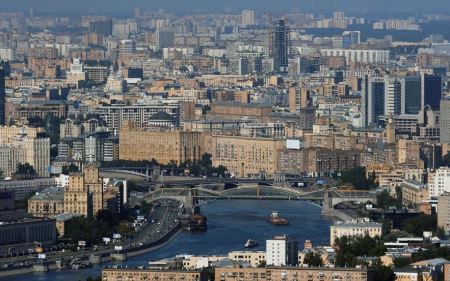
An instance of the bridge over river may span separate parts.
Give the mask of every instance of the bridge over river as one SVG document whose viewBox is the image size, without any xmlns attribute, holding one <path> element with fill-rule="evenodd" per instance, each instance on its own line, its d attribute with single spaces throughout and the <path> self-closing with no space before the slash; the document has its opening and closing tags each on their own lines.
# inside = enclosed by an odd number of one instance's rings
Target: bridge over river
<svg viewBox="0 0 450 281">
<path fill-rule="evenodd" d="M 303 189 L 254 184 L 239 184 L 237 187 L 228 189 L 220 190 L 208 189 L 203 187 L 183 188 L 160 188 L 146 195 L 145 200 L 150 203 L 157 200 L 164 199 L 171 199 L 183 203 L 186 209 L 192 209 L 200 205 L 216 200 L 300 200 L 312 202 L 322 207 L 322 214 L 328 214 L 333 210 L 336 205 L 346 202 L 369 202 L 376 203 L 376 193 L 367 191 L 341 191 L 329 188 L 307 188 Z"/>
</svg>

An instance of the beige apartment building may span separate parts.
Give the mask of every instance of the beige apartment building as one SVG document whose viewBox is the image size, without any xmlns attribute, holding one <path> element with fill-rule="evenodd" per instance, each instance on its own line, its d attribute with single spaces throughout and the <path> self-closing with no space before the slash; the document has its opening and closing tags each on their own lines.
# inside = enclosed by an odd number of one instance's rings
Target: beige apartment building
<svg viewBox="0 0 450 281">
<path fill-rule="evenodd" d="M 88 165 L 83 168 L 83 173 L 70 174 L 69 179 L 69 183 L 64 192 L 64 213 L 75 213 L 90 216 L 97 214 L 98 211 L 103 209 L 103 193 L 102 180 L 99 176 L 99 169 L 97 165 Z"/>
<path fill-rule="evenodd" d="M 373 238 L 377 236 L 381 238 L 382 230 L 382 224 L 370 221 L 367 219 L 357 219 L 359 220 L 354 220 L 342 222 L 338 222 L 335 224 L 330 226 L 330 245 L 334 246 L 336 239 L 340 238 L 344 236 L 352 237 L 357 236 L 363 236 L 368 235 Z"/>
<path fill-rule="evenodd" d="M 257 267 L 266 262 L 266 252 L 264 251 L 233 251 L 228 253 L 228 257 L 230 260 L 237 261 L 243 261 L 248 262 L 251 266 L 252 267 Z"/>
<path fill-rule="evenodd" d="M 102 281 L 146 281 L 150 280 L 167 281 L 183 280 L 184 281 L 207 281 L 208 279 L 207 273 L 203 271 L 193 270 L 168 270 L 129 268 L 106 268 L 102 270 Z"/>
<path fill-rule="evenodd" d="M 441 195 L 438 197 L 437 214 L 437 223 L 438 227 L 442 228 L 446 233 L 450 233 L 450 193 L 446 192 L 445 193 Z"/>
<path fill-rule="evenodd" d="M 35 217 L 40 217 L 53 218 L 60 214 L 64 212 L 64 191 L 59 188 L 50 188 L 43 191 L 37 193 L 31 197 L 28 201 L 28 213 L 32 214 Z"/>
<path fill-rule="evenodd" d="M 0 170 L 2 170 L 5 176 L 11 176 L 16 170 L 18 163 L 28 163 L 33 166 L 39 176 L 44 177 L 48 177 L 48 167 L 50 164 L 50 138 L 38 138 L 37 135 L 39 131 L 39 128 L 17 127 L 11 126 L 13 127 L 0 127 Z"/>
<path fill-rule="evenodd" d="M 206 141 L 207 150 L 212 156 L 213 165 L 216 166 L 222 165 L 228 168 L 228 170 L 235 175 L 241 177 L 263 173 L 270 176 L 275 174 L 277 171 L 277 165 L 278 151 L 284 147 L 285 141 L 269 138 L 247 137 L 239 136 L 211 135 Z"/>
<path fill-rule="evenodd" d="M 215 268 L 215 280 L 218 281 L 276 281 L 297 280 L 314 281 L 331 280 L 354 281 L 373 281 L 373 271 L 365 268 L 337 268 L 315 267 L 278 267 L 256 268 L 236 268 L 230 267 L 228 268 Z"/>
<path fill-rule="evenodd" d="M 158 163 L 165 164 L 174 161 L 178 164 L 191 160 L 193 162 L 201 159 L 203 138 L 201 132 L 186 132 L 178 130 L 162 131 L 147 131 L 136 128 L 126 123 L 121 129 L 119 135 L 119 159 L 124 160 L 150 160 L 155 159 Z"/>
</svg>

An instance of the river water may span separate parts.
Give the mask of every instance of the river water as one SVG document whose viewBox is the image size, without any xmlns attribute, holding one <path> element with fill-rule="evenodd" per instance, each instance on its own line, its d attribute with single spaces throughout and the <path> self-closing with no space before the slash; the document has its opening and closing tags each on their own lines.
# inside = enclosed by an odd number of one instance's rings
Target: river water
<svg viewBox="0 0 450 281">
<path fill-rule="evenodd" d="M 279 234 L 288 234 L 299 241 L 299 247 L 303 248 L 303 242 L 308 238 L 315 245 L 327 244 L 329 240 L 329 226 L 332 222 L 330 218 L 320 216 L 320 208 L 309 203 L 301 201 L 236 200 L 228 201 L 217 201 L 201 207 L 202 213 L 208 217 L 208 231 L 200 233 L 183 232 L 163 247 L 153 252 L 131 258 L 126 262 L 129 266 L 144 265 L 149 261 L 162 258 L 172 257 L 178 254 L 209 255 L 226 253 L 233 250 L 245 250 L 244 243 L 250 238 L 258 241 L 260 245 L 254 250 L 265 250 L 265 240 Z M 101 269 L 105 264 L 92 268 L 76 271 L 54 271 L 44 274 L 29 274 L 3 278 L 9 281 L 20 281 L 31 280 L 46 281 L 50 280 L 63 281 L 85 281 L 88 276 L 99 276 Z M 274 226 L 266 220 L 273 210 L 279 211 L 280 215 L 289 220 L 290 224 L 286 226 Z"/>
</svg>

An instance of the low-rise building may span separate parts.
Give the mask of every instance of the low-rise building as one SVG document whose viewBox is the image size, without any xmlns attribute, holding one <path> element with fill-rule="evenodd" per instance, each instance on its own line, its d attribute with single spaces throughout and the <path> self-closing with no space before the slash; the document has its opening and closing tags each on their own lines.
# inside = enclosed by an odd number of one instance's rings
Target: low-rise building
<svg viewBox="0 0 450 281">
<path fill-rule="evenodd" d="M 178 280 L 189 281 L 207 281 L 208 279 L 207 272 L 199 270 L 162 270 L 146 268 L 104 268 L 102 271 L 102 281 L 145 281 L 149 280 L 170 281 Z"/>
<path fill-rule="evenodd" d="M 353 220 L 341 222 L 338 222 L 330 226 L 330 245 L 334 246 L 337 239 L 346 236 L 350 237 L 357 236 L 363 236 L 368 235 L 373 238 L 377 236 L 381 238 L 382 232 L 382 224 L 380 223 L 373 222 L 368 219 L 359 219 L 357 220 Z"/>
<path fill-rule="evenodd" d="M 34 218 L 27 214 L 13 211 L 9 211 L 5 212 L 0 212 L 0 255 L 5 255 L 13 253 L 19 253 L 28 251 L 30 248 L 34 249 L 36 242 L 41 243 L 43 245 L 49 245 L 56 242 L 56 227 L 54 219 L 42 218 Z"/>
<path fill-rule="evenodd" d="M 62 213 L 64 210 L 64 190 L 60 188 L 49 188 L 42 191 L 36 192 L 36 194 L 31 197 L 28 201 L 28 213 L 29 213 L 36 217 L 42 217 L 53 218 L 57 215 Z"/>
<path fill-rule="evenodd" d="M 315 267 L 278 267 L 256 268 L 238 268 L 229 267 L 225 268 L 215 268 L 215 280 L 222 281 L 233 281 L 237 280 L 248 281 L 262 281 L 269 280 L 273 281 L 296 280 L 311 280 L 315 281 L 324 280 L 341 280 L 364 281 L 373 281 L 373 271 L 366 268 L 337 268 Z"/>
</svg>

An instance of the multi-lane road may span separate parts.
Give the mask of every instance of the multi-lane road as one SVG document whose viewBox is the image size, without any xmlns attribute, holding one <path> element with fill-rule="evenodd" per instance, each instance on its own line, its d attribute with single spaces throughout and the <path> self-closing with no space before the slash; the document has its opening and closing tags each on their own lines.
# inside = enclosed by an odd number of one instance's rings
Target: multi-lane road
<svg viewBox="0 0 450 281">
<path fill-rule="evenodd" d="M 50 252 L 46 253 L 46 261 L 49 265 L 57 261 L 64 260 L 68 261 L 76 259 L 86 259 L 93 255 L 106 257 L 115 252 L 115 246 L 121 246 L 124 251 L 132 251 L 136 249 L 145 249 L 147 245 L 153 248 L 157 242 L 162 240 L 176 229 L 179 228 L 179 218 L 184 212 L 184 206 L 179 202 L 172 200 L 159 200 L 154 202 L 149 216 L 145 218 L 146 224 L 137 232 L 123 241 L 111 245 L 99 245 L 95 249 L 87 249 L 74 252 L 67 250 Z M 0 259 L 0 271 L 31 267 L 35 264 L 43 262 L 37 259 L 37 255 L 25 255 L 27 256 L 4 257 Z"/>
</svg>

